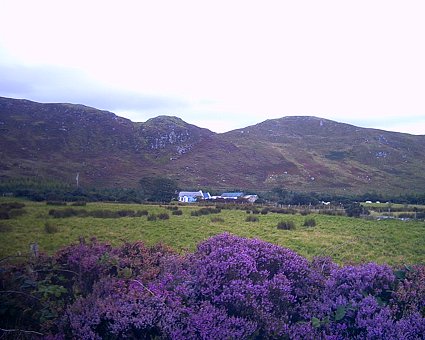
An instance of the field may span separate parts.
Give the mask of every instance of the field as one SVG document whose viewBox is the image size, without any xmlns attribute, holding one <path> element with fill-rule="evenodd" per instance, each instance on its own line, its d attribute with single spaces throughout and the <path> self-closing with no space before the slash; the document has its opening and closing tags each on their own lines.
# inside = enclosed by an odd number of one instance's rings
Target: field
<svg viewBox="0 0 425 340">
<path fill-rule="evenodd" d="M 179 206 L 182 215 L 173 215 L 171 210 L 165 206 L 153 205 L 102 203 L 89 203 L 85 206 L 79 207 L 47 205 L 43 202 L 18 201 L 25 204 L 25 213 L 10 219 L 0 221 L 0 257 L 22 254 L 27 254 L 31 243 L 37 242 L 41 251 L 50 254 L 66 245 L 77 242 L 81 236 L 87 239 L 93 237 L 116 246 L 126 241 L 140 240 L 150 245 L 161 242 L 180 252 L 193 251 L 198 243 L 214 235 L 226 232 L 245 237 L 257 238 L 292 249 L 310 259 L 314 256 L 329 256 L 335 261 L 341 264 L 370 262 L 387 263 L 392 265 L 425 263 L 425 222 L 421 221 L 382 220 L 380 221 L 329 215 L 313 214 L 307 216 L 275 213 L 250 215 L 242 210 L 222 209 L 220 213 L 198 216 L 192 216 L 191 212 L 199 210 L 199 206 Z M 102 210 L 115 211 L 129 210 L 136 211 L 147 211 L 148 215 L 168 214 L 169 219 L 157 219 L 151 222 L 147 216 L 111 218 L 101 218 L 90 216 L 76 216 L 64 218 L 56 218 L 48 214 L 50 210 L 61 210 L 69 208 L 91 212 Z M 290 230 L 277 229 L 277 224 L 281 221 L 293 221 L 296 229 Z M 303 226 L 306 218 L 313 218 L 317 224 L 313 227 Z M 258 217 L 258 221 L 250 222 L 246 221 L 248 216 Z M 1 198 L 0 204 L 16 200 Z"/>
</svg>

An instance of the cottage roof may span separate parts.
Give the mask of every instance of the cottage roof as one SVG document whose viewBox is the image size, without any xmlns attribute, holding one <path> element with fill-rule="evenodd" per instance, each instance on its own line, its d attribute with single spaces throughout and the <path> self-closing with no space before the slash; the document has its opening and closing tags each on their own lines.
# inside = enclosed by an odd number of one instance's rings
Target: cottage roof
<svg viewBox="0 0 425 340">
<path fill-rule="evenodd" d="M 179 197 L 185 197 L 183 196 L 194 197 L 203 197 L 203 195 L 202 191 L 193 192 L 183 191 L 181 192 L 179 192 Z"/>
</svg>

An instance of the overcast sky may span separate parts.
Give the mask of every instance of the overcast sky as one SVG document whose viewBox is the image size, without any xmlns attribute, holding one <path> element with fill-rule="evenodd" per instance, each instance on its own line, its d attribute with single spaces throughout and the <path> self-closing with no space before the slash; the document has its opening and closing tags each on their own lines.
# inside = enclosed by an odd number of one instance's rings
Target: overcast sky
<svg viewBox="0 0 425 340">
<path fill-rule="evenodd" d="M 334 0 L 255 1 L 149 0 L 122 1 L 0 0 L 0 96 L 28 99 L 43 102 L 66 102 L 82 104 L 108 110 L 138 122 L 161 114 L 178 116 L 187 122 L 219 132 L 248 126 L 268 119 L 294 115 L 312 115 L 365 127 L 371 127 L 425 135 L 425 1 L 359 0 L 354 1 Z"/>
</svg>

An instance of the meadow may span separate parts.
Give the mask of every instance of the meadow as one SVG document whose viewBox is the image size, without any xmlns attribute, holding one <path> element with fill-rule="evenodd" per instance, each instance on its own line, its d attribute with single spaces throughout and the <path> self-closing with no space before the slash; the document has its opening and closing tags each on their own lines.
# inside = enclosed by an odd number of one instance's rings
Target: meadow
<svg viewBox="0 0 425 340">
<path fill-rule="evenodd" d="M 163 243 L 182 253 L 194 251 L 198 243 L 211 237 L 226 232 L 248 238 L 256 238 L 288 248 L 309 259 L 315 256 L 330 256 L 332 260 L 340 264 L 355 264 L 368 262 L 385 263 L 392 265 L 425 263 L 425 221 L 378 220 L 326 215 L 315 213 L 305 216 L 301 214 L 283 214 L 271 212 L 264 214 L 248 214 L 243 210 L 222 209 L 221 212 L 207 215 L 193 216 L 193 213 L 202 209 L 198 205 L 171 206 L 110 203 L 88 203 L 84 206 L 54 206 L 41 202 L 18 200 L 24 204 L 25 213 L 10 219 L 0 220 L 0 258 L 11 256 L 28 254 L 31 244 L 37 242 L 40 251 L 50 254 L 67 245 L 78 242 L 80 237 L 87 239 L 94 237 L 101 242 L 107 242 L 114 246 L 119 246 L 125 242 L 142 241 L 148 245 Z M 98 211 L 128 211 L 141 212 L 138 217 L 100 218 L 95 216 Z M 48 214 L 50 210 L 60 211 L 70 208 L 86 212 L 80 215 L 60 218 Z M 278 223 L 283 221 L 294 223 L 295 228 L 291 230 L 277 229 Z M 312 227 L 304 226 L 305 219 L 314 219 L 316 225 Z M 17 200 L 2 198 L 0 204 Z M 172 209 L 179 209 L 181 215 L 174 214 Z M 159 218 L 149 218 L 155 215 Z"/>
</svg>

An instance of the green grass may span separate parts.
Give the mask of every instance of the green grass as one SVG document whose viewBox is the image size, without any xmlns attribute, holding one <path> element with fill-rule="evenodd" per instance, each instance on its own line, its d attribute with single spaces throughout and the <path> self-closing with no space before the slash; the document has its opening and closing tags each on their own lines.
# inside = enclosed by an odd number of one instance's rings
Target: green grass
<svg viewBox="0 0 425 340">
<path fill-rule="evenodd" d="M 314 218 L 318 224 L 314 227 L 304 227 L 305 216 L 276 214 L 258 215 L 259 221 L 254 223 L 246 221 L 247 214 L 243 211 L 225 210 L 218 214 L 202 216 L 191 216 L 190 212 L 200 208 L 195 206 L 184 206 L 180 208 L 184 213 L 180 216 L 173 215 L 163 207 L 150 205 L 102 203 L 89 203 L 84 207 L 72 207 L 76 209 L 95 210 L 103 209 L 110 210 L 148 210 L 150 214 L 169 213 L 171 219 L 165 220 L 148 221 L 146 216 L 109 219 L 86 217 L 54 218 L 47 215 L 50 209 L 63 209 L 67 207 L 54 207 L 41 203 L 25 201 L 26 214 L 0 223 L 7 224 L 7 228 L 0 232 L 0 257 L 19 254 L 27 254 L 31 243 L 38 242 L 41 251 L 51 253 L 68 244 L 78 242 L 80 235 L 88 239 L 94 236 L 99 240 L 118 245 L 126 241 L 141 240 L 147 244 L 164 243 L 181 252 L 194 250 L 197 243 L 219 233 L 228 232 L 245 237 L 257 238 L 289 248 L 310 259 L 314 256 L 321 255 L 329 256 L 338 263 L 353 263 L 370 262 L 387 263 L 392 265 L 420 263 L 425 263 L 425 223 L 416 221 L 402 221 L 394 220 L 376 221 L 336 216 L 313 214 L 309 216 Z M 276 225 L 283 220 L 293 220 L 296 226 L 295 230 L 279 230 Z M 54 233 L 46 232 L 47 221 L 58 228 Z M 212 217 L 219 217 L 224 221 L 211 221 Z"/>
</svg>

